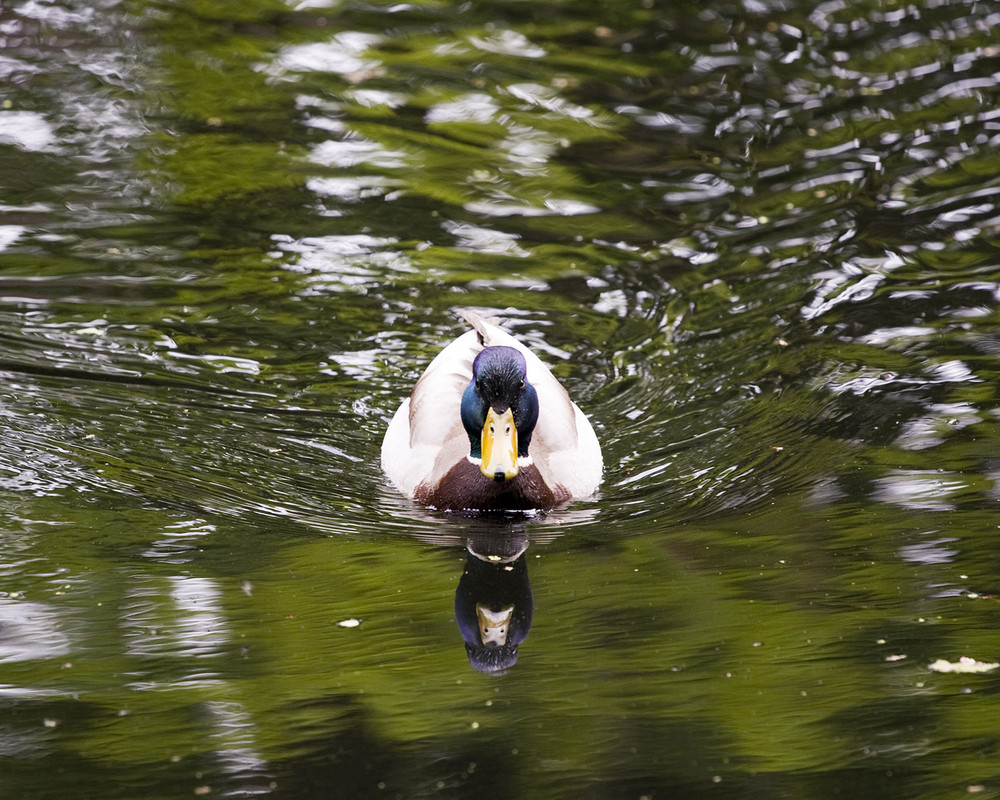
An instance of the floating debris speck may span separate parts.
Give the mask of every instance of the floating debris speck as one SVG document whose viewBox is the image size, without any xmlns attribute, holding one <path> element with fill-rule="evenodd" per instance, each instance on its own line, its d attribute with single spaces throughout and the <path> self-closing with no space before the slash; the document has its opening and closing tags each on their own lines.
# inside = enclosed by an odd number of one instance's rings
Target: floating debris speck
<svg viewBox="0 0 1000 800">
<path fill-rule="evenodd" d="M 355 618 L 348 618 L 337 623 L 338 627 L 349 628 L 354 628 L 360 626 L 362 620 Z"/>
<path fill-rule="evenodd" d="M 956 662 L 950 662 L 944 659 L 938 659 L 930 664 L 928 667 L 932 671 L 944 673 L 987 673 L 1000 667 L 1000 663 L 986 662 L 981 662 L 969 657 L 963 656 Z"/>
</svg>

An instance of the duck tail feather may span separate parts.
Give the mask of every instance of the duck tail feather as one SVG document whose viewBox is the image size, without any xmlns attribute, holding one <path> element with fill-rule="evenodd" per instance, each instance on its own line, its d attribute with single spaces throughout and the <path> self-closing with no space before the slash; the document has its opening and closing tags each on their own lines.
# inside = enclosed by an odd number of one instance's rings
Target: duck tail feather
<svg viewBox="0 0 1000 800">
<path fill-rule="evenodd" d="M 499 316 L 484 317 L 480 314 L 470 309 L 458 309 L 458 315 L 476 331 L 481 345 L 485 346 L 490 336 L 489 330 L 488 326 L 499 326 L 502 320 Z"/>
</svg>

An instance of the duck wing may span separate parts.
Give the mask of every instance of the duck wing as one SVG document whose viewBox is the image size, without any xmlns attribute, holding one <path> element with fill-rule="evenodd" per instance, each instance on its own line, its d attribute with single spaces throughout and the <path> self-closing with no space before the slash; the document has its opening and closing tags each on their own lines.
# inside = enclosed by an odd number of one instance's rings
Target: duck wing
<svg viewBox="0 0 1000 800">
<path fill-rule="evenodd" d="M 461 421 L 460 408 L 462 394 L 472 377 L 472 360 L 483 347 L 474 331 L 469 331 L 445 347 L 431 362 L 391 420 L 382 444 L 382 466 L 391 481 L 406 495 L 412 498 L 420 485 L 426 483 L 433 485 L 443 477 L 454 464 L 469 454 L 469 440 Z"/>
</svg>

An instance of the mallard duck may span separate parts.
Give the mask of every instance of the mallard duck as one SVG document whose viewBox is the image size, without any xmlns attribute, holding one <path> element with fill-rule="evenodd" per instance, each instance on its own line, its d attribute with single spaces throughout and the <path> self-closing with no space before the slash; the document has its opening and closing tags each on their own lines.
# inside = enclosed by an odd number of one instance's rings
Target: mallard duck
<svg viewBox="0 0 1000 800">
<path fill-rule="evenodd" d="M 381 463 L 388 477 L 404 495 L 441 510 L 545 510 L 595 493 L 603 472 L 601 449 L 591 423 L 539 358 L 495 323 L 469 310 L 460 313 L 472 329 L 451 343 L 434 358 L 392 418 L 382 444 Z"/>
</svg>

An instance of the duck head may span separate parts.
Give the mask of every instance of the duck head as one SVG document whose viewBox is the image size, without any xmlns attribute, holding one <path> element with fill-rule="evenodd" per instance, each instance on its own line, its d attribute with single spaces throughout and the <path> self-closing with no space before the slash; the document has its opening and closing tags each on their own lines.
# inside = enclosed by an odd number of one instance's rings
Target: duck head
<svg viewBox="0 0 1000 800">
<path fill-rule="evenodd" d="M 535 389 L 526 379 L 526 361 L 521 352 L 509 346 L 491 346 L 483 349 L 473 361 L 473 377 L 463 393 L 461 408 L 462 421 L 470 441 L 470 459 L 478 461 L 481 473 L 487 478 L 499 482 L 515 478 L 529 456 L 528 449 L 539 412 L 538 399 Z"/>
</svg>

